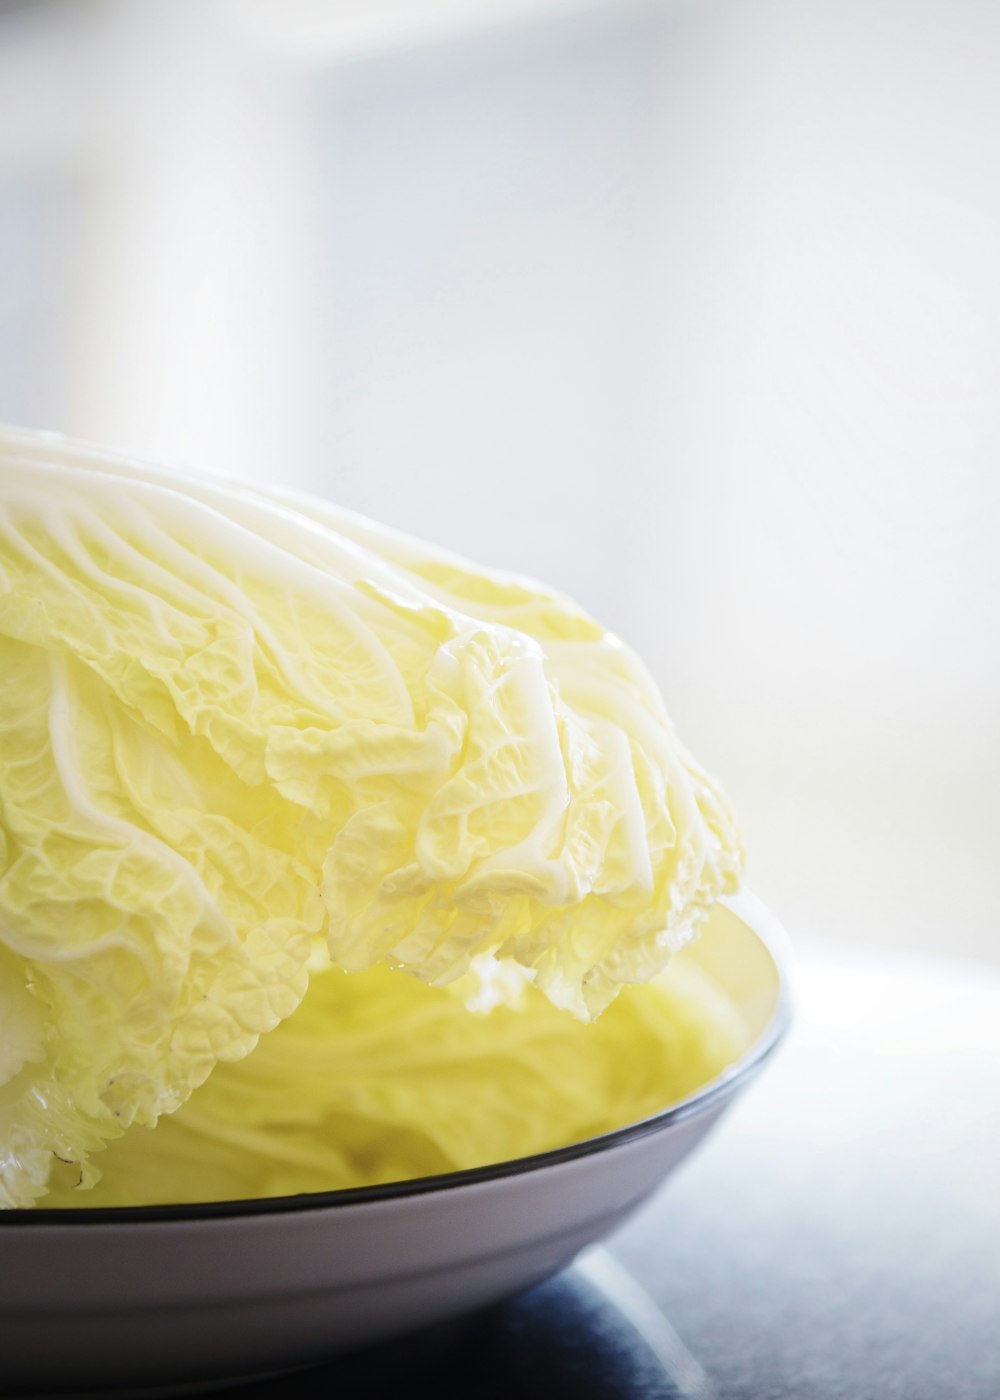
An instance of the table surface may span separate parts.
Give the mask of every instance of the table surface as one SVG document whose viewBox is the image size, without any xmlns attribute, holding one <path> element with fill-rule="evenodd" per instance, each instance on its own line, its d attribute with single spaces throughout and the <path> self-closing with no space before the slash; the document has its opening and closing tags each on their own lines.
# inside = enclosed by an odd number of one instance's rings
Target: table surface
<svg viewBox="0 0 1000 1400">
<path fill-rule="evenodd" d="M 705 1144 L 608 1244 L 556 1279 L 496 1309 L 288 1378 L 226 1392 L 235 1397 L 351 1395 L 352 1400 L 413 1391 L 472 1400 L 828 1400 L 998 1400 L 1000 1385 L 1000 976 L 993 968 L 899 956 L 812 950 L 799 956 L 795 987 L 797 1022 L 781 1053 Z"/>
<path fill-rule="evenodd" d="M 613 1242 L 613 1253 L 639 1280 L 704 1369 L 719 1400 L 781 1400 L 785 1397 L 992 1400 L 1000 1398 L 1000 977 L 995 969 L 928 959 L 815 951 L 798 959 L 796 1025 L 778 1059 L 705 1146 Z"/>
</svg>

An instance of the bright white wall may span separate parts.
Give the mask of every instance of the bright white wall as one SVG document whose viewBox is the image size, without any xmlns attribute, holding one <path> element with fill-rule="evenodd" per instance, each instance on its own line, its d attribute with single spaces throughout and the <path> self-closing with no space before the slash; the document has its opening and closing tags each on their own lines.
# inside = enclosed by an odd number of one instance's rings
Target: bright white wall
<svg viewBox="0 0 1000 1400">
<path fill-rule="evenodd" d="M 0 416 L 46 422 L 161 458 L 294 481 L 495 564 L 536 574 L 578 596 L 644 653 L 692 750 L 725 780 L 743 820 L 752 882 L 797 935 L 902 943 L 1000 959 L 993 855 L 1000 842 L 1000 680 L 996 365 L 1000 364 L 1000 198 L 1000 9 L 972 0 L 732 0 L 728 3 L 547 5 L 544 22 L 495 4 L 479 33 L 381 31 L 377 42 L 302 39 L 263 5 L 109 3 L 93 7 L 51 6 L 2 18 L 12 52 L 44 81 L 0 90 L 0 208 L 20 211 L 21 278 L 16 317 L 0 297 L 0 368 Z M 11 133 L 56 82 L 66 115 L 29 159 Z M 17 355 L 29 327 L 36 338 L 29 375 Z"/>
</svg>

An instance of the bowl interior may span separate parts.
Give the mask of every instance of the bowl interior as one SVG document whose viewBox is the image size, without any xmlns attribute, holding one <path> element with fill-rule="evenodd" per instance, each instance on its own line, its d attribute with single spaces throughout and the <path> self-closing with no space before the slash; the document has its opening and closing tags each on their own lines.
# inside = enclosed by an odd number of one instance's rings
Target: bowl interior
<svg viewBox="0 0 1000 1400">
<path fill-rule="evenodd" d="M 716 905 L 700 937 L 676 954 L 677 961 L 694 963 L 708 974 L 741 1010 L 746 1028 L 746 1041 L 741 1058 L 755 1049 L 761 1038 L 779 1034 L 787 1021 L 789 1009 L 787 937 L 773 915 L 750 892 L 742 891 Z"/>
</svg>

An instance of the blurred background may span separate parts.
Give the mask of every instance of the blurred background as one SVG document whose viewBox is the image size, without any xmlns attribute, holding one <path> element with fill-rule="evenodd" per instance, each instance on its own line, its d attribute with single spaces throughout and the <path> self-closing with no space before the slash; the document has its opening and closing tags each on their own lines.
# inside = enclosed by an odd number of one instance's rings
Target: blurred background
<svg viewBox="0 0 1000 1400">
<path fill-rule="evenodd" d="M 746 835 L 749 881 L 799 940 L 859 942 L 1000 961 L 996 871 L 1000 834 L 1000 397 L 1000 7 L 985 0 L 107 0 L 0 2 L 0 420 L 69 432 L 167 463 L 298 485 L 496 566 L 536 576 L 577 597 L 645 656 L 687 744 L 729 789 Z"/>
</svg>

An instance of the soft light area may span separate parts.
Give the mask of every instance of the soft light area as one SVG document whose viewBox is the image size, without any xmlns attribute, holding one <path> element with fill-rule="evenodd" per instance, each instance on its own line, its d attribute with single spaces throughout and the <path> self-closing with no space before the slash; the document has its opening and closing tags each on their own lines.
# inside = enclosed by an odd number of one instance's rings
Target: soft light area
<svg viewBox="0 0 1000 1400">
<path fill-rule="evenodd" d="M 744 826 L 751 884 L 799 939 L 847 940 L 1000 960 L 994 855 L 1000 846 L 1000 653 L 998 638 L 1000 243 L 1000 9 L 974 0 L 843 0 L 445 6 L 280 5 L 103 3 L 0 7 L 0 419 L 72 432 L 154 458 L 302 486 L 489 563 L 535 575 L 573 594 L 638 648 L 659 680 L 684 740 L 728 789 Z"/>
</svg>

